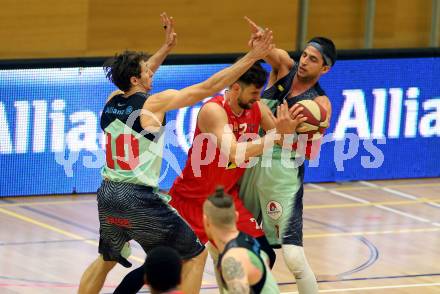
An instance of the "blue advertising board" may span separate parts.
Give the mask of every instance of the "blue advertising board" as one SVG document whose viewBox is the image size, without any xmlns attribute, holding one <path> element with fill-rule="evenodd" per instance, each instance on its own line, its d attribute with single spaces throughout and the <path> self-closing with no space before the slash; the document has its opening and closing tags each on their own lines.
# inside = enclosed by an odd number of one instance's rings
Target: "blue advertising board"
<svg viewBox="0 0 440 294">
<path fill-rule="evenodd" d="M 322 77 L 320 83 L 332 101 L 333 111 L 329 129 L 325 135 L 319 158 L 307 163 L 306 182 L 317 182 L 425 177 L 440 177 L 440 58 L 405 58 L 401 59 L 339 60 L 330 72 Z M 0 70 L 0 196 L 33 195 L 95 192 L 101 180 L 100 169 L 105 161 L 103 134 L 99 124 L 101 112 L 108 94 L 116 88 L 105 77 L 102 68 L 98 67 L 75 68 Z M 187 151 L 191 143 L 197 113 L 203 103 L 194 106 L 167 113 L 166 149 L 172 156 L 163 160 L 160 188 L 168 189 L 185 164 Z M 224 64 L 203 65 L 163 65 L 154 76 L 153 93 L 171 88 L 178 89 L 200 82 L 228 65 Z"/>
</svg>

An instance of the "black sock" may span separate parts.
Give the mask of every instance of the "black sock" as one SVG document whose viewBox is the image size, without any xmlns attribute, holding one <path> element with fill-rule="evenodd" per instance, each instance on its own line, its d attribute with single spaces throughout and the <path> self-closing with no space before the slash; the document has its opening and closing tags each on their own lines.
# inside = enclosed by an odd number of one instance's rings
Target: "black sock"
<svg viewBox="0 0 440 294">
<path fill-rule="evenodd" d="M 270 269 L 272 269 L 275 263 L 276 258 L 276 254 L 274 250 L 269 243 L 265 235 L 260 237 L 256 238 L 258 241 L 261 247 L 261 251 L 262 250 L 268 255 L 269 259 L 269 263 Z"/>
<path fill-rule="evenodd" d="M 118 286 L 113 293 L 116 294 L 125 294 L 138 293 L 143 286 L 145 282 L 144 279 L 144 267 L 142 266 L 127 274 L 122 281 Z"/>
</svg>

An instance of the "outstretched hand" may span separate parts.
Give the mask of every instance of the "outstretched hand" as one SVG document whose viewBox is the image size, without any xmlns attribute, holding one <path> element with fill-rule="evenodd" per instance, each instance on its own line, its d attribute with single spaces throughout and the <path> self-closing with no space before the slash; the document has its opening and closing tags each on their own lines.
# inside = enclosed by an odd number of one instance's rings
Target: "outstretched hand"
<svg viewBox="0 0 440 294">
<path fill-rule="evenodd" d="M 248 17 L 246 16 L 243 18 L 248 22 L 251 32 L 251 36 L 249 41 L 248 42 L 248 46 L 252 48 L 253 46 L 253 42 L 258 39 L 261 38 L 264 32 L 263 28 L 259 26 L 253 21 Z"/>
<path fill-rule="evenodd" d="M 265 29 L 264 29 L 260 38 L 254 40 L 252 48 L 249 52 L 254 58 L 258 60 L 260 59 L 264 59 L 264 57 L 268 55 L 273 48 L 275 48 L 275 46 L 273 43 L 273 35 L 272 31 L 267 28 Z"/>
<path fill-rule="evenodd" d="M 163 27 L 165 31 L 165 45 L 171 49 L 172 48 L 177 44 L 177 35 L 174 30 L 174 18 L 167 15 L 166 12 L 164 12 L 160 14 L 161 18 L 161 19 Z"/>
</svg>

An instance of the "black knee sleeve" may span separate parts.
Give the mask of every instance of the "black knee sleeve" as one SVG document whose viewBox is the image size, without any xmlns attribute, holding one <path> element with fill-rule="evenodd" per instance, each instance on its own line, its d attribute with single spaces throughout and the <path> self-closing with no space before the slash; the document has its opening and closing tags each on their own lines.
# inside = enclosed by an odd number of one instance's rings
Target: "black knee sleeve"
<svg viewBox="0 0 440 294">
<path fill-rule="evenodd" d="M 261 247 L 261 251 L 262 250 L 268 255 L 269 259 L 269 265 L 271 269 L 272 269 L 275 263 L 276 258 L 276 254 L 274 250 L 269 243 L 266 237 L 264 236 L 260 236 L 262 237 L 258 237 L 257 239 Z"/>
</svg>

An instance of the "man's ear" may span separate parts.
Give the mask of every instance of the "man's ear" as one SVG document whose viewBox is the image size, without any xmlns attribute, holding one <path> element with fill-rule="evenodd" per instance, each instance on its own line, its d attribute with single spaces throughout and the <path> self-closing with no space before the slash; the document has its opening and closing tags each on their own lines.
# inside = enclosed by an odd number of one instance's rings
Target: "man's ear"
<svg viewBox="0 0 440 294">
<path fill-rule="evenodd" d="M 232 84 L 230 88 L 232 91 L 239 92 L 241 89 L 241 87 L 239 83 L 237 82 L 236 82 Z"/>
<path fill-rule="evenodd" d="M 131 78 L 130 76 L 130 81 L 131 85 L 136 86 L 138 84 L 139 80 L 137 77 L 133 76 Z"/>
<path fill-rule="evenodd" d="M 321 70 L 321 74 L 325 74 L 329 71 L 331 67 L 327 65 L 324 65 L 322 69 Z"/>
</svg>

